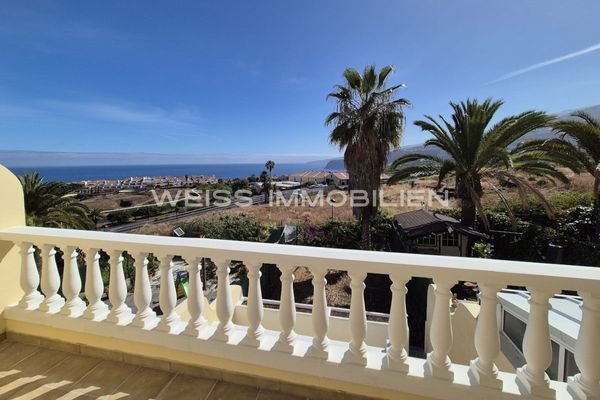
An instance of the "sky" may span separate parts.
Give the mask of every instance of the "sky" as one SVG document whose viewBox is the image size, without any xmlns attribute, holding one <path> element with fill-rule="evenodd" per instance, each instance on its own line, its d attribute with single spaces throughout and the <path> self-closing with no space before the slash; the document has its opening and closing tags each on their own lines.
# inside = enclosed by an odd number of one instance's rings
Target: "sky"
<svg viewBox="0 0 600 400">
<path fill-rule="evenodd" d="M 449 114 L 448 102 L 492 96 L 506 101 L 499 116 L 535 109 L 556 112 L 600 104 L 600 2 L 596 0 L 506 0 L 502 1 L 430 0 L 177 1 L 54 1 L 0 2 L 0 150 L 185 154 L 201 156 L 223 154 L 226 161 L 250 162 L 271 158 L 282 161 L 315 160 L 339 156 L 339 150 L 328 143 L 329 128 L 323 125 L 327 115 L 334 110 L 335 102 L 325 99 L 347 66 L 361 69 L 368 64 L 396 66 L 390 82 L 407 84 L 400 94 L 414 104 L 406 110 L 407 123 L 402 145 L 422 143 L 428 137 L 412 124 L 425 115 Z"/>
</svg>

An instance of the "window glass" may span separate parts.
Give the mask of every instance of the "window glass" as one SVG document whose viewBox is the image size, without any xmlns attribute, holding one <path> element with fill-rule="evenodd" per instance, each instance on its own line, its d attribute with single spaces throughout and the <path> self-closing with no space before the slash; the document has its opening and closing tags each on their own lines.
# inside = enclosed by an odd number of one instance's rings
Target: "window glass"
<svg viewBox="0 0 600 400">
<path fill-rule="evenodd" d="M 522 353 L 522 345 L 526 327 L 525 323 L 508 312 L 504 311 L 504 317 L 503 331 L 508 337 Z"/>
<path fill-rule="evenodd" d="M 442 234 L 442 246 L 450 246 L 454 247 L 458 246 L 459 238 L 458 240 L 458 235 L 456 232 L 450 233 L 446 233 L 448 232 Z"/>
<path fill-rule="evenodd" d="M 416 241 L 418 245 L 429 246 L 436 246 L 436 235 L 427 235 L 429 236 L 418 237 Z"/>
<path fill-rule="evenodd" d="M 573 353 L 568 350 L 565 350 L 565 361 L 564 372 L 565 370 L 564 376 L 565 374 L 563 381 L 566 381 L 567 376 L 568 377 L 573 376 L 580 372 L 576 364 L 575 358 Z"/>
</svg>

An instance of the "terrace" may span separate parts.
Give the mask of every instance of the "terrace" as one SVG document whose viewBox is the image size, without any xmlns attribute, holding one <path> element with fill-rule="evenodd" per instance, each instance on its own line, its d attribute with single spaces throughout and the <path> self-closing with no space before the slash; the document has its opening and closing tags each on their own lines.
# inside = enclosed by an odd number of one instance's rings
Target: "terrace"
<svg viewBox="0 0 600 400">
<path fill-rule="evenodd" d="M 0 332 L 8 338 L 0 344 L 0 397 L 16 398 L 183 398 L 191 392 L 198 398 L 305 398 L 460 399 L 469 398 L 502 399 L 540 398 L 555 399 L 596 399 L 600 397 L 600 270 L 594 268 L 450 257 L 332 249 L 200 239 L 175 238 L 31 227 L 25 226 L 22 189 L 16 177 L 0 165 L 0 274 Z M 562 290 L 575 290 L 582 296 L 582 324 L 578 334 L 575 357 L 580 372 L 565 383 L 549 380 L 545 373 L 552 356 L 548 319 L 549 299 Z M 525 364 L 514 373 L 499 372 L 494 363 L 500 353 L 497 293 L 507 285 L 526 286 L 530 292 L 528 321 L 523 344 Z M 480 311 L 474 336 L 477 357 L 467 365 L 455 363 L 449 358 L 453 343 L 450 288 L 459 280 L 477 281 L 481 290 Z M 406 350 L 409 337 L 405 306 L 406 283 L 413 276 L 433 278 L 436 293 L 428 333 L 432 350 L 425 359 L 409 357 Z M 363 292 L 366 273 L 386 274 L 391 277 L 392 304 L 388 323 L 375 326 L 367 320 Z M 326 301 L 325 273 L 330 269 L 347 271 L 351 279 L 351 304 L 348 318 L 333 317 Z M 310 268 L 314 290 L 309 327 L 297 317 L 293 287 L 294 269 L 300 266 Z M 265 310 L 261 294 L 260 267 L 265 264 L 275 264 L 281 271 L 282 293 L 278 310 Z M 171 270 L 175 255 L 186 260 L 191 278 L 185 313 L 177 313 L 175 287 Z M 245 305 L 234 304 L 229 277 L 231 260 L 242 261 L 249 270 L 249 290 Z M 150 294 L 146 260 L 150 253 L 161 260 L 160 306 L 164 314 L 160 318 L 149 308 Z M 210 258 L 217 266 L 218 288 L 215 308 L 205 306 L 200 276 L 203 258 Z M 128 370 L 116 377 L 96 372 L 93 381 L 73 374 L 69 366 L 87 357 L 95 370 L 107 365 Z M 121 257 L 125 250 L 135 258 L 135 311 L 124 305 L 127 292 Z M 104 289 L 98 257 L 101 250 L 110 255 L 109 306 L 101 300 Z M 86 256 L 85 278 L 79 275 L 78 258 L 83 250 Z M 57 249 L 64 251 L 62 280 L 57 267 Z M 160 380 L 155 394 L 146 395 L 141 392 Z M 36 265 L 35 248 L 41 249 L 42 265 Z M 265 319 L 275 311 L 278 327 Z M 175 388 L 183 392 L 179 397 L 167 396 Z M 132 381 L 141 367 L 145 373 Z M 195 386 L 207 381 L 205 389 Z"/>
</svg>

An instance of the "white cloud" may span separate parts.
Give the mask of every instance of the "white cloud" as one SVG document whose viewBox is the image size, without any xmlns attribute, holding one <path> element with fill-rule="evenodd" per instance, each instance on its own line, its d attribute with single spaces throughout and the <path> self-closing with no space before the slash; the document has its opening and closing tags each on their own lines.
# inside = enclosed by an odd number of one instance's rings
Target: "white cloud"
<svg viewBox="0 0 600 400">
<path fill-rule="evenodd" d="M 588 47 L 578 51 L 545 61 L 531 65 L 527 67 L 509 73 L 489 82 L 488 84 L 492 84 L 500 82 L 523 74 L 561 62 L 578 57 L 585 55 L 592 52 L 600 50 L 600 43 L 596 44 Z"/>
</svg>

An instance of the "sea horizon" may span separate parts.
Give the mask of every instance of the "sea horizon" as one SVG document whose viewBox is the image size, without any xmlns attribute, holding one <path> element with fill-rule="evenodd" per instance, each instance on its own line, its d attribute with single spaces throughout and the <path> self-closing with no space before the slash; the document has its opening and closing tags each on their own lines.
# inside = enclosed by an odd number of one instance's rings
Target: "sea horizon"
<svg viewBox="0 0 600 400">
<path fill-rule="evenodd" d="M 246 178 L 253 175 L 259 176 L 262 171 L 266 170 L 264 164 L 256 163 L 241 163 L 239 164 L 158 164 L 128 165 L 100 165 L 78 166 L 6 166 L 10 171 L 19 176 L 25 173 L 39 173 L 46 181 L 75 182 L 101 180 L 111 180 L 126 179 L 132 177 L 140 177 L 200 175 L 211 176 L 223 179 Z M 272 175 L 287 175 L 298 172 L 310 170 L 325 170 L 325 165 L 306 163 L 282 163 L 276 165 Z"/>
</svg>

